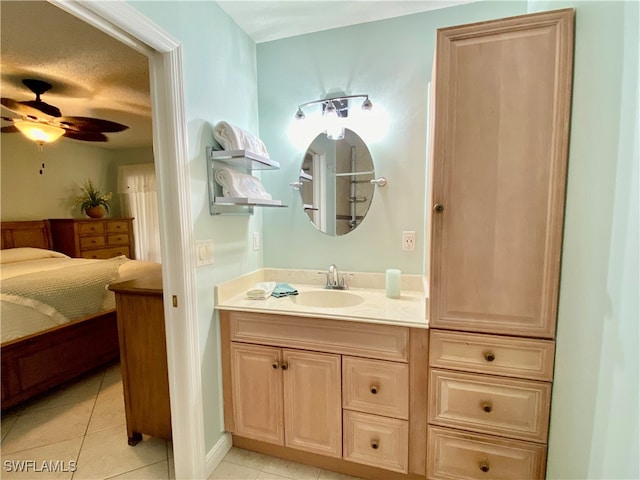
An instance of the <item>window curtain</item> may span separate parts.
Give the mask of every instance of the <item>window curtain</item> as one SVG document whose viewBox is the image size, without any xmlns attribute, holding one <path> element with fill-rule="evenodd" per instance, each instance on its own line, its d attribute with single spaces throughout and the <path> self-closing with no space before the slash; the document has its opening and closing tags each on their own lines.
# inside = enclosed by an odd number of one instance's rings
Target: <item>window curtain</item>
<svg viewBox="0 0 640 480">
<path fill-rule="evenodd" d="M 118 167 L 118 192 L 121 196 L 122 213 L 126 216 L 135 218 L 133 222 L 136 259 L 161 262 L 157 196 L 155 172 L 153 163 L 142 164 L 124 165 Z"/>
</svg>

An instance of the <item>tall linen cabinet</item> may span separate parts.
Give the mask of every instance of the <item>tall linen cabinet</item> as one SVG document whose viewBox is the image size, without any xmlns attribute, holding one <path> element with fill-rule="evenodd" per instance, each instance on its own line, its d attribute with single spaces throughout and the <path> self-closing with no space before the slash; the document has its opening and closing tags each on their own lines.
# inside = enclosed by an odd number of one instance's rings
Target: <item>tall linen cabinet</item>
<svg viewBox="0 0 640 480">
<path fill-rule="evenodd" d="M 428 437 L 427 477 L 433 479 L 474 478 L 544 478 L 554 353 L 567 163 L 572 76 L 574 10 L 566 9 L 448 28 L 438 30 L 432 94 L 430 256 L 430 325 Z"/>
</svg>

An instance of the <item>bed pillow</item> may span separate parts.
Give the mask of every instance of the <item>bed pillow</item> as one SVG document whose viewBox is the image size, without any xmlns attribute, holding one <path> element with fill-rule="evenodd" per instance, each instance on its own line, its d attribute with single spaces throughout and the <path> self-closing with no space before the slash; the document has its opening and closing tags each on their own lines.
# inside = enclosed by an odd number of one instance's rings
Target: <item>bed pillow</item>
<svg viewBox="0 0 640 480">
<path fill-rule="evenodd" d="M 18 248 L 4 249 L 0 250 L 0 262 L 1 264 L 48 258 L 71 258 L 66 255 L 55 251 L 30 247 L 22 247 Z"/>
</svg>

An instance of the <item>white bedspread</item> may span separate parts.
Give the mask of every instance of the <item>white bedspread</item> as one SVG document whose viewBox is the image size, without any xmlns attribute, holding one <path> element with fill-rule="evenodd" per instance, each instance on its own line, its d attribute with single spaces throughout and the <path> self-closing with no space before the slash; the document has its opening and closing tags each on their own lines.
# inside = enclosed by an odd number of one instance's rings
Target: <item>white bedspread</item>
<svg viewBox="0 0 640 480">
<path fill-rule="evenodd" d="M 1 339 L 2 343 L 44 330 L 115 307 L 114 294 L 105 287 L 110 283 L 133 278 L 147 272 L 151 269 L 160 269 L 160 264 L 152 262 L 129 260 L 124 257 L 106 260 L 101 260 L 70 258 L 64 256 L 53 258 L 39 258 L 2 264 L 0 268 L 0 297 Z M 31 289 L 35 286 L 40 286 L 35 290 Z"/>
</svg>

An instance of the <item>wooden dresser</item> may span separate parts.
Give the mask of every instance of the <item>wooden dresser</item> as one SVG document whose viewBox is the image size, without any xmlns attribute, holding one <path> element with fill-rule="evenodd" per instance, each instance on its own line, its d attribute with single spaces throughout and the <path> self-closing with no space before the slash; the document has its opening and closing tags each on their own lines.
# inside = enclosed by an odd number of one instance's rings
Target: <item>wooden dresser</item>
<svg viewBox="0 0 640 480">
<path fill-rule="evenodd" d="M 49 219 L 53 241 L 53 249 L 73 257 L 79 258 L 102 259 L 123 255 L 131 259 L 135 259 L 135 254 L 133 230 L 133 218 L 114 218 L 92 219 Z"/>
<path fill-rule="evenodd" d="M 163 301 L 162 279 L 161 273 L 157 272 L 132 280 L 111 284 L 108 288 L 115 292 L 120 354 L 128 440 L 129 445 L 136 445 L 144 434 L 169 440 L 172 434 L 169 393 Z"/>
</svg>

